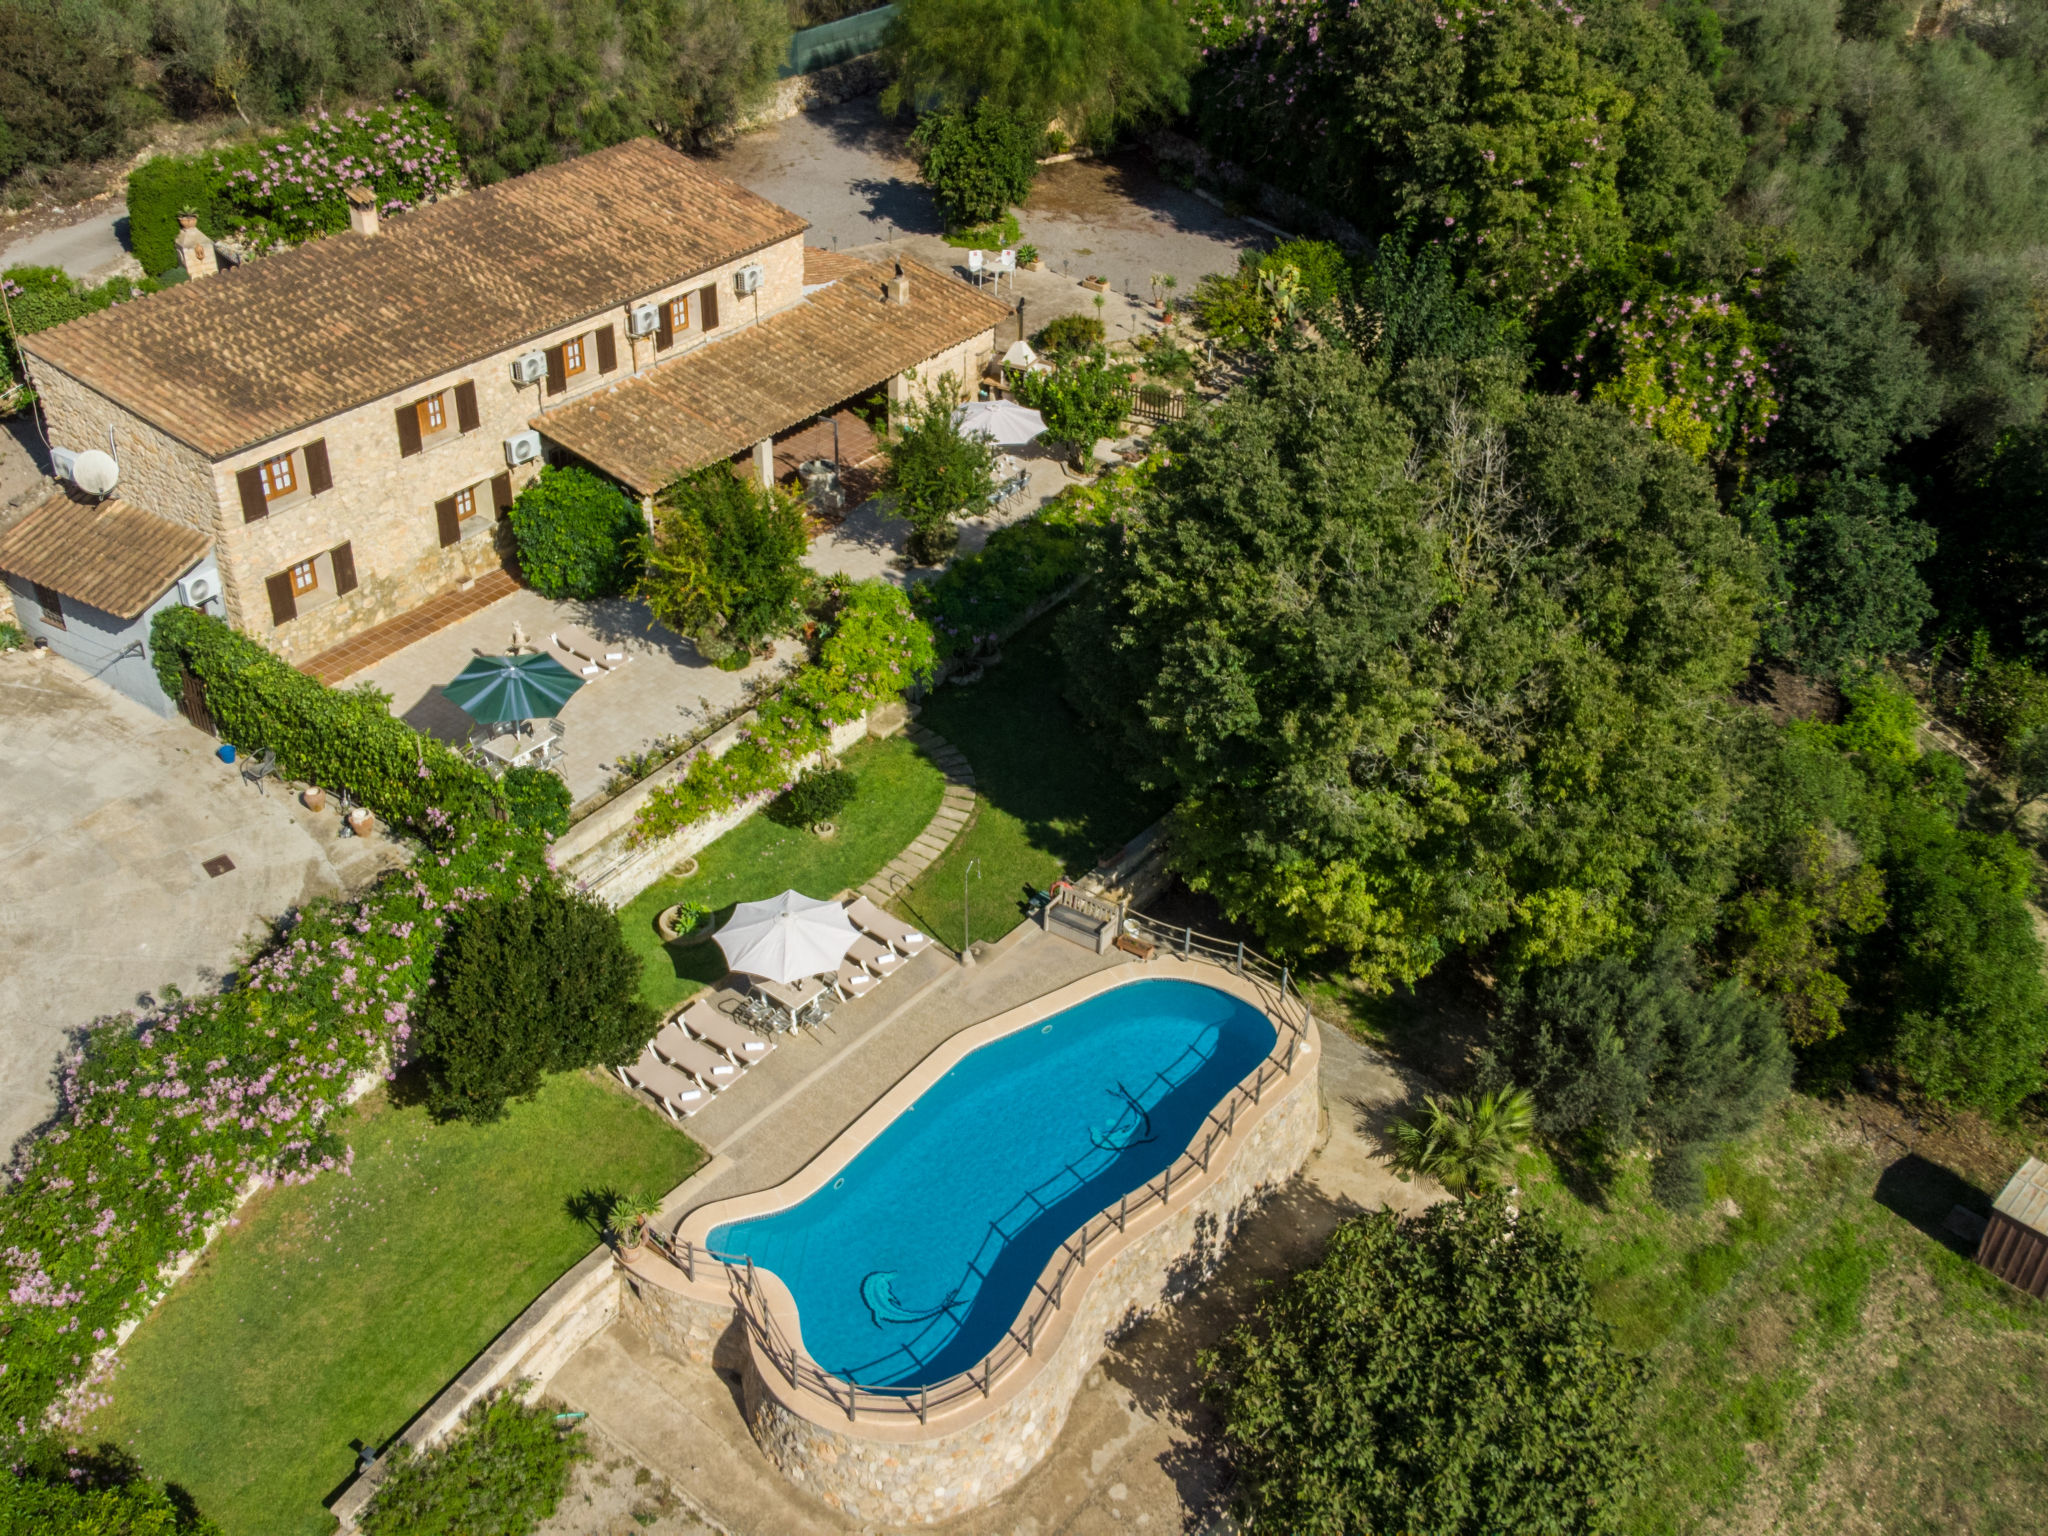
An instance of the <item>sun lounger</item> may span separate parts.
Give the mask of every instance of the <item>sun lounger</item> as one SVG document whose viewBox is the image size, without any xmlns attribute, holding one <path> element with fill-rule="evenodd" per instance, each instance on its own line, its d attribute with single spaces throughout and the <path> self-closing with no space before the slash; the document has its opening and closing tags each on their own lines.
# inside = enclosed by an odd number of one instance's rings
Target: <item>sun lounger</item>
<svg viewBox="0 0 2048 1536">
<path fill-rule="evenodd" d="M 856 897 L 847 907 L 848 916 L 854 925 L 870 936 L 908 958 L 912 958 L 931 946 L 933 939 L 880 909 L 865 897 Z"/>
<path fill-rule="evenodd" d="M 881 984 L 879 979 L 849 957 L 840 964 L 833 987 L 844 1001 L 858 998 Z"/>
<path fill-rule="evenodd" d="M 762 1059 L 774 1046 L 723 1013 L 706 998 L 698 998 L 679 1015 L 680 1022 L 691 1032 L 738 1061 L 749 1062 Z"/>
<path fill-rule="evenodd" d="M 691 1036 L 677 1022 L 671 1021 L 654 1037 L 653 1048 L 659 1055 L 714 1090 L 720 1090 L 738 1080 L 745 1069 Z"/>
<path fill-rule="evenodd" d="M 623 1082 L 650 1094 L 673 1119 L 686 1118 L 708 1101 L 707 1091 L 690 1077 L 659 1059 L 651 1045 L 643 1049 L 639 1059 L 631 1066 L 617 1069 Z"/>
<path fill-rule="evenodd" d="M 903 957 L 876 940 L 862 935 L 851 944 L 846 954 L 879 978 L 886 978 L 905 963 Z"/>
</svg>

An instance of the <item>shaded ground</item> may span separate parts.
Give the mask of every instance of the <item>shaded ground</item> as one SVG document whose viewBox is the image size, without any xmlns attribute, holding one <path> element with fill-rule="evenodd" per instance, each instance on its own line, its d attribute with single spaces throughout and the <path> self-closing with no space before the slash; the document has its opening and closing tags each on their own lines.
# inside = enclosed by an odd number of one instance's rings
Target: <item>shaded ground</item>
<svg viewBox="0 0 2048 1536">
<path fill-rule="evenodd" d="M 570 1486 L 555 1515 L 534 1528 L 533 1536 L 714 1536 L 677 1495 L 666 1479 L 647 1470 L 599 1429 L 586 1427 L 582 1436 L 591 1458 L 575 1469 Z"/>
<path fill-rule="evenodd" d="M 323 1504 L 353 1472 L 355 1440 L 382 1447 L 511 1321 L 598 1241 L 593 1209 L 606 1192 L 667 1190 L 702 1159 L 696 1144 L 599 1076 L 568 1073 L 494 1125 L 435 1124 L 422 1108 L 392 1108 L 380 1092 L 349 1113 L 337 1127 L 355 1152 L 353 1171 L 258 1196 L 129 1340 L 93 1431 L 132 1450 L 153 1472 L 184 1485 L 230 1536 L 316 1535 L 333 1529 Z"/>
<path fill-rule="evenodd" d="M 277 783 L 261 793 L 212 755 L 218 743 L 178 718 L 162 719 L 52 654 L 17 650 L 0 655 L 0 843 L 10 876 L 0 907 L 0 1151 L 11 1145 L 55 1108 L 50 1075 L 68 1033 L 173 985 L 189 993 L 211 985 L 238 964 L 279 915 L 306 900 L 359 885 L 403 857 L 403 850 L 381 837 L 343 839 L 338 809 L 310 813 Z M 213 878 L 202 863 L 225 853 L 233 870 Z"/>
</svg>

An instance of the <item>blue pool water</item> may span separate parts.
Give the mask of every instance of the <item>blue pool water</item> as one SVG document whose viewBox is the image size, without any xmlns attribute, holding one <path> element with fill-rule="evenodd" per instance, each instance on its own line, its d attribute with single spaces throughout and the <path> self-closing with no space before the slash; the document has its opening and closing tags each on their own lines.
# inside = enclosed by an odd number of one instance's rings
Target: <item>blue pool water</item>
<svg viewBox="0 0 2048 1536">
<path fill-rule="evenodd" d="M 917 1388 L 974 1366 L 1001 1340 L 1055 1249 L 1095 1214 L 1162 1173 L 1185 1151 L 1205 1116 L 1275 1047 L 1277 1031 L 1264 1014 L 1217 988 L 1180 980 L 1146 979 L 1121 986 L 971 1052 L 892 1123 L 823 1188 L 792 1208 L 713 1229 L 709 1246 L 773 1271 L 793 1292 L 807 1352 L 829 1373 L 873 1387 Z"/>
</svg>

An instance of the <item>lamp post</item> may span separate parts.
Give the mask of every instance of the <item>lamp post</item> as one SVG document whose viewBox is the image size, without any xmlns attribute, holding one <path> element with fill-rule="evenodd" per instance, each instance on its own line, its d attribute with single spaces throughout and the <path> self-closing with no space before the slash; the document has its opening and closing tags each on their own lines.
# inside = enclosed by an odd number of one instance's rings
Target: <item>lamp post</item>
<svg viewBox="0 0 2048 1536">
<path fill-rule="evenodd" d="M 972 858 L 963 871 L 963 943 L 961 951 L 961 963 L 964 968 L 975 965 L 971 945 L 969 894 L 969 878 L 980 878 L 979 858 Z"/>
</svg>

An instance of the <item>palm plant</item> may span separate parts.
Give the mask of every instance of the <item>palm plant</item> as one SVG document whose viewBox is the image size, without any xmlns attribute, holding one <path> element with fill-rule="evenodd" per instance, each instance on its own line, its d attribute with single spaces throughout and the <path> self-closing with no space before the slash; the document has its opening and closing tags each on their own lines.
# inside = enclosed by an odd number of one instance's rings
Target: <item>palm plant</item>
<svg viewBox="0 0 2048 1536">
<path fill-rule="evenodd" d="M 1502 1186 L 1513 1173 L 1517 1156 L 1527 1144 L 1535 1124 L 1535 1103 L 1528 1092 L 1511 1086 L 1482 1096 L 1426 1097 L 1420 1112 L 1392 1126 L 1393 1164 L 1401 1172 L 1428 1175 L 1463 1197 Z"/>
</svg>

